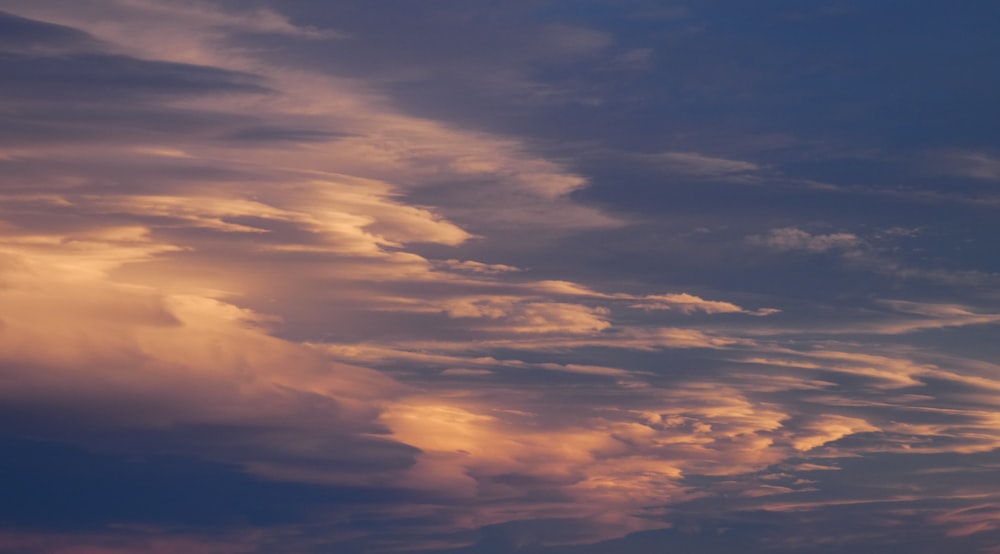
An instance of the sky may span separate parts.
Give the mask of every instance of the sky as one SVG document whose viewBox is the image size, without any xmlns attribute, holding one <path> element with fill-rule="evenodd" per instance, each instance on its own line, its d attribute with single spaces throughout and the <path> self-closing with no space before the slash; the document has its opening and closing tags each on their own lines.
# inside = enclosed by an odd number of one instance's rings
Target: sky
<svg viewBox="0 0 1000 554">
<path fill-rule="evenodd" d="M 1000 554 L 1000 105 L 1000 6 L 990 2 L 737 0 L 0 0 L 0 554 L 489 554 L 952 553 Z"/>
</svg>

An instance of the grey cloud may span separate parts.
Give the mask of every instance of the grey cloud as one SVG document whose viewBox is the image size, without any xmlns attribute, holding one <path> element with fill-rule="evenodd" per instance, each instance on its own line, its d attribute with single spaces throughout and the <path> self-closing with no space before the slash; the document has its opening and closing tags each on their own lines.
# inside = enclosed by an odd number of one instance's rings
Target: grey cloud
<svg viewBox="0 0 1000 554">
<path fill-rule="evenodd" d="M 66 530 L 96 530 L 124 524 L 143 526 L 161 525 L 194 528 L 239 528 L 246 525 L 277 526 L 302 521 L 317 509 L 331 511 L 347 507 L 396 502 L 412 498 L 412 494 L 399 489 L 366 487 L 307 485 L 263 480 L 252 476 L 229 464 L 208 462 L 188 457 L 136 452 L 124 453 L 98 453 L 66 444 L 5 438 L 0 441 L 6 454 L 0 463 L 5 499 L 0 504 L 0 519 L 7 525 Z"/>
<path fill-rule="evenodd" d="M 152 99 L 180 95 L 184 96 L 212 93 L 265 93 L 270 90 L 254 75 L 233 71 L 188 64 L 143 60 L 126 56 L 107 54 L 79 54 L 55 57 L 43 57 L 12 54 L 2 54 L 0 58 L 0 71 L 9 76 L 0 85 L 0 93 L 20 101 L 60 101 L 79 102 L 84 101 L 114 104 L 125 100 Z"/>
<path fill-rule="evenodd" d="M 272 126 L 243 127 L 223 136 L 224 140 L 256 142 L 302 142 L 306 143 L 317 142 L 324 142 L 351 135 L 352 134 L 335 131 Z"/>
<path fill-rule="evenodd" d="M 270 91 L 258 76 L 243 72 L 191 64 L 143 59 L 115 52 L 110 46 L 95 39 L 88 33 L 71 27 L 44 22 L 0 12 L 0 28 L 4 31 L 0 45 L 0 72 L 7 76 L 0 84 L 0 92 L 10 99 L 29 106 L 36 103 L 59 103 L 60 108 L 75 104 L 134 105 L 135 101 L 219 93 L 266 93 Z"/>
<path fill-rule="evenodd" d="M 21 17 L 7 12 L 0 11 L 0 51 L 13 52 L 20 52 L 51 53 L 61 51 L 84 50 L 94 50 L 100 47 L 101 43 L 87 33 L 70 27 Z"/>
<path fill-rule="evenodd" d="M 184 455 L 197 451 L 201 457 L 255 471 L 259 475 L 286 482 L 323 482 L 324 474 L 358 474 L 357 482 L 367 481 L 364 477 L 373 473 L 405 470 L 413 465 L 420 450 L 389 438 L 384 427 L 374 424 L 345 431 L 333 429 L 326 433 L 300 429 L 274 421 L 265 425 L 183 424 L 164 429 L 124 429 L 111 431 L 100 429 L 80 429 L 75 436 L 54 437 L 68 442 L 86 437 L 87 444 L 117 453 L 142 452 L 151 455 Z M 327 419 L 331 427 L 335 424 L 336 404 L 329 398 L 306 398 L 301 402 L 311 402 L 312 417 Z M 276 444 L 297 442 L 311 446 L 288 449 L 276 448 Z M 51 434 L 58 429 L 36 429 L 37 435 Z"/>
<path fill-rule="evenodd" d="M 158 142 L 175 141 L 180 134 L 190 140 L 209 139 L 218 133 L 219 128 L 247 126 L 259 123 L 254 117 L 166 105 L 153 102 L 138 105 L 130 104 L 118 104 L 109 99 L 95 99 L 92 103 L 77 104 L 24 99 L 21 108 L 15 113 L 5 115 L 5 125 L 0 130 L 0 143 L 19 150 L 28 150 L 37 146 L 65 144 L 78 144 L 82 141 L 92 145 L 101 144 Z M 30 163 L 31 156 L 23 156 L 24 164 Z M 59 162 L 49 159 L 58 166 Z"/>
</svg>

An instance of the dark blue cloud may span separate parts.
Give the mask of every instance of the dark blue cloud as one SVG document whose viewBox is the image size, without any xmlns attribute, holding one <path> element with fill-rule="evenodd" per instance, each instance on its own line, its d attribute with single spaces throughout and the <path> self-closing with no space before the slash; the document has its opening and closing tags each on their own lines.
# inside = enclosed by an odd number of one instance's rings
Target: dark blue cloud
<svg viewBox="0 0 1000 554">
<path fill-rule="evenodd" d="M 153 141 L 181 133 L 196 135 L 208 131 L 217 133 L 221 126 L 260 128 L 260 123 L 250 114 L 241 116 L 163 105 L 166 101 L 215 94 L 270 94 L 274 91 L 261 78 L 252 74 L 199 65 L 148 60 L 112 52 L 104 45 L 80 30 L 7 14 L 0 14 L 0 72 L 7 77 L 0 82 L 0 92 L 11 105 L 4 114 L 4 124 L 0 130 L 0 142 L 15 146 L 84 140 L 106 142 L 128 138 Z"/>
<path fill-rule="evenodd" d="M 108 103 L 160 98 L 169 96 L 217 93 L 262 93 L 268 90 L 254 75 L 196 65 L 144 60 L 126 56 L 94 53 L 63 56 L 39 56 L 11 54 L 0 55 L 0 71 L 9 76 L 0 87 L 0 92 L 12 99 L 80 102 L 84 101 Z"/>
<path fill-rule="evenodd" d="M 127 454 L 103 454 L 63 443 L 43 442 L 6 437 L 0 440 L 0 487 L 4 492 L 0 501 L 0 526 L 10 529 L 28 529 L 53 531 L 92 530 L 123 523 L 155 525 L 236 528 L 302 523 L 318 511 L 341 509 L 348 506 L 412 501 L 412 495 L 404 491 L 385 488 L 335 486 L 267 481 L 248 474 L 233 465 L 214 463 L 186 456 Z"/>
<path fill-rule="evenodd" d="M 69 27 L 21 17 L 7 12 L 0 11 L 0 51 L 7 51 L 75 49 L 79 50 L 96 49 L 101 44 L 88 33 Z"/>
<path fill-rule="evenodd" d="M 291 128 L 271 126 L 255 126 L 238 129 L 224 136 L 224 140 L 254 142 L 325 142 L 350 135 L 341 132 L 312 129 Z"/>
</svg>

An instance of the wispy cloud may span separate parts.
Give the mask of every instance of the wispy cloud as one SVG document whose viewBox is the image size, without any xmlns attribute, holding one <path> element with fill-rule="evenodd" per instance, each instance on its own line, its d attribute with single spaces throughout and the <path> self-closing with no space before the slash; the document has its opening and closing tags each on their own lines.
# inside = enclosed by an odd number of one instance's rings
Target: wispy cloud
<svg viewBox="0 0 1000 554">
<path fill-rule="evenodd" d="M 650 295 L 643 298 L 641 302 L 632 306 L 649 310 L 663 309 L 667 310 L 674 309 L 684 313 L 701 312 L 710 314 L 725 313 L 744 313 L 754 315 L 770 315 L 781 311 L 774 308 L 766 308 L 750 311 L 729 302 L 705 300 L 699 297 L 685 293 L 678 294 Z"/>
<path fill-rule="evenodd" d="M 669 151 L 660 153 L 640 155 L 641 160 L 670 172 L 694 177 L 727 181 L 746 182 L 754 182 L 760 180 L 759 173 L 764 167 L 755 163 L 719 157 L 715 157 L 693 152 L 680 152 Z"/>
<path fill-rule="evenodd" d="M 847 267 L 869 271 L 901 279 L 912 279 L 951 285 L 987 285 L 997 281 L 997 274 L 975 270 L 912 266 L 905 263 L 893 255 L 893 243 L 900 239 L 909 238 L 919 234 L 919 230 L 895 227 L 883 230 L 866 237 L 847 232 L 816 234 L 794 227 L 769 229 L 766 234 L 754 234 L 746 237 L 747 244 L 779 253 L 791 253 L 798 252 L 812 254 L 830 253 L 839 255 Z"/>
<path fill-rule="evenodd" d="M 984 152 L 958 152 L 949 154 L 944 157 L 948 168 L 948 172 L 956 175 L 991 181 L 1000 180 L 1000 158 Z"/>
<path fill-rule="evenodd" d="M 815 234 L 793 227 L 770 229 L 765 235 L 753 235 L 748 237 L 747 241 L 752 244 L 761 246 L 778 251 L 803 251 L 817 253 L 833 250 L 852 250 L 862 245 L 862 240 L 856 235 L 849 233 Z"/>
</svg>

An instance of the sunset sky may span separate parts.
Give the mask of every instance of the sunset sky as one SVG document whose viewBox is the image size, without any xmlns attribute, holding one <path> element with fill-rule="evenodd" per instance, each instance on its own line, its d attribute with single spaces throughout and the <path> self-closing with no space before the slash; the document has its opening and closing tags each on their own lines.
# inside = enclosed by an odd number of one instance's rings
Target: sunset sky
<svg viewBox="0 0 1000 554">
<path fill-rule="evenodd" d="M 848 0 L 0 0 L 0 554 L 720 554 L 1000 554 L 1000 5 L 991 1 Z"/>
</svg>

